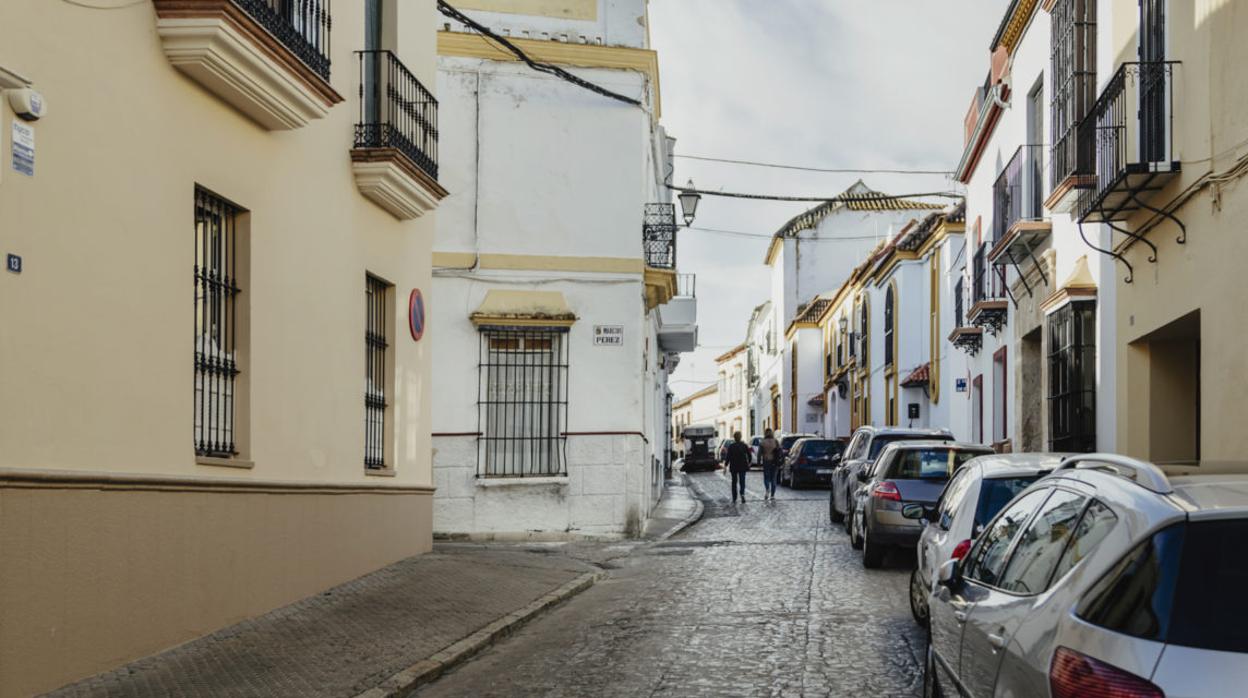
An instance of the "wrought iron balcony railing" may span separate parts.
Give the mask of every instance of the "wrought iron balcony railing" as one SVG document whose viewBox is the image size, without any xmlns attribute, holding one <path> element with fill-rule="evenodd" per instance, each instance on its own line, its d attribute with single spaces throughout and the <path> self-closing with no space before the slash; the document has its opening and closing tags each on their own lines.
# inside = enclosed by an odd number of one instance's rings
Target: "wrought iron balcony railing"
<svg viewBox="0 0 1248 698">
<path fill-rule="evenodd" d="M 982 243 L 973 258 L 972 279 L 972 305 L 985 301 L 1000 300 L 1004 297 L 1004 292 L 999 281 L 999 277 L 994 268 L 988 264 L 987 255 L 989 248 L 989 243 Z"/>
<path fill-rule="evenodd" d="M 328 81 L 330 74 L 330 35 L 331 23 L 330 0 L 231 0 L 242 9 L 312 70 Z"/>
<path fill-rule="evenodd" d="M 643 224 L 643 243 L 646 266 L 658 269 L 672 270 L 676 269 L 676 232 L 677 228 L 674 204 L 662 203 L 645 204 Z"/>
<path fill-rule="evenodd" d="M 1151 192 L 1161 188 L 1168 178 L 1178 173 L 1180 166 L 1173 153 L 1174 75 L 1176 62 L 1156 61 L 1123 63 L 1109 81 L 1094 105 L 1090 114 L 1080 125 L 1080 139 L 1093 144 L 1095 155 L 1095 186 L 1081 202 L 1080 220 L 1086 222 L 1103 222 L 1123 220 L 1136 210 L 1148 207 L 1144 201 Z"/>
<path fill-rule="evenodd" d="M 993 198 L 993 245 L 1002 241 L 1013 226 L 1021 221 L 1039 221 L 1043 216 L 1042 175 L 1044 149 L 1043 145 L 1024 145 L 1019 147 L 1002 171 L 994 185 Z"/>
<path fill-rule="evenodd" d="M 435 180 L 438 173 L 437 158 L 438 128 L 437 124 L 438 102 L 393 53 L 387 50 L 357 51 L 360 68 L 359 84 L 360 108 L 360 119 L 355 128 L 354 147 L 359 148 L 395 148 L 417 166 Z"/>
</svg>

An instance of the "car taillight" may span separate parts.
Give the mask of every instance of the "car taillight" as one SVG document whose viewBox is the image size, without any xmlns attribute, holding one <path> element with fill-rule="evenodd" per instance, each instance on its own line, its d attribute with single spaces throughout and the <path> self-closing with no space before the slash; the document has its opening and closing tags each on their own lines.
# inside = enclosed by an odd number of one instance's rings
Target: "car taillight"
<svg viewBox="0 0 1248 698">
<path fill-rule="evenodd" d="M 901 502 L 901 496 L 900 492 L 894 483 L 886 481 L 876 484 L 872 489 L 872 496 L 881 499 Z"/>
<path fill-rule="evenodd" d="M 1049 673 L 1052 698 L 1164 698 L 1164 692 L 1155 685 L 1147 680 L 1096 659 L 1064 647 L 1059 647 L 1055 653 Z"/>
<path fill-rule="evenodd" d="M 951 555 L 951 559 L 960 561 L 963 560 L 970 550 L 972 544 L 972 540 L 968 539 L 958 543 L 953 550 Z"/>
</svg>

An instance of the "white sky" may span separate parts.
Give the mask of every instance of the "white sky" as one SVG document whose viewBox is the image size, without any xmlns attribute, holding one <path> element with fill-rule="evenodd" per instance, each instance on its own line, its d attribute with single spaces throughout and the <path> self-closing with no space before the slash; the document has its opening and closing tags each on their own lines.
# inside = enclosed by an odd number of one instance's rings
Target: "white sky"
<svg viewBox="0 0 1248 698">
<path fill-rule="evenodd" d="M 961 153 L 963 119 L 975 86 L 987 76 L 991 40 L 1009 0 L 650 0 L 651 43 L 659 53 L 664 125 L 677 142 L 676 153 L 818 167 L 953 170 Z M 766 237 L 751 238 L 682 229 L 678 236 L 678 271 L 697 274 L 700 349 L 683 356 L 670 384 L 677 400 L 716 380 L 715 356 L 743 341 L 750 311 L 767 297 Z M 808 173 L 677 159 L 674 182 L 682 184 L 692 177 L 700 189 L 831 197 L 861 177 L 869 187 L 895 194 L 947 190 L 953 185 L 943 176 Z M 769 234 L 809 205 L 703 197 L 694 226 Z M 830 280 L 829 291 L 842 281 Z"/>
</svg>

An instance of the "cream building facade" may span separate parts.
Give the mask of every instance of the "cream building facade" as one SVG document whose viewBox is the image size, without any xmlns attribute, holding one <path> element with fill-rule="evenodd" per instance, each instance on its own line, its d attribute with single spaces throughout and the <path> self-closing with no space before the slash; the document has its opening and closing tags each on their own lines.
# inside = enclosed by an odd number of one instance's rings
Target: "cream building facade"
<svg viewBox="0 0 1248 698">
<path fill-rule="evenodd" d="M 730 438 L 734 432 L 740 431 L 746 439 L 751 436 L 749 428 L 749 410 L 750 394 L 748 382 L 748 345 L 743 343 L 716 357 L 718 372 L 717 393 L 719 400 L 719 415 L 716 421 L 718 435 L 721 439 Z"/>
<path fill-rule="evenodd" d="M 414 291 L 429 291 L 435 206 L 446 193 L 438 183 L 434 54 L 434 0 L 335 4 L 308 2 L 294 15 L 266 3 L 155 0 L 101 12 L 78 4 L 17 0 L 0 4 L 0 157 L 0 241 L 12 259 L 0 282 L 0 620 L 0 697 L 42 692 L 194 638 L 430 549 L 433 506 L 430 430 L 430 348 L 421 308 L 409 323 Z"/>
<path fill-rule="evenodd" d="M 677 451 L 679 456 L 683 457 L 685 450 L 685 444 L 681 435 L 684 427 L 691 426 L 715 426 L 720 416 L 718 385 L 712 384 L 674 402 L 672 406 L 672 421 L 673 449 Z M 712 447 L 717 446 L 719 442 L 718 437 Z"/>
<path fill-rule="evenodd" d="M 537 2 L 478 0 L 461 7 L 464 17 L 450 18 L 438 36 L 438 81 L 442 110 L 443 183 L 453 196 L 439 212 L 434 255 L 433 324 L 441 330 L 433 340 L 439 408 L 433 417 L 436 533 L 485 539 L 615 537 L 635 534 L 659 497 L 669 457 L 668 377 L 681 354 L 697 346 L 696 295 L 693 276 L 677 275 L 675 210 L 665 180 L 671 169 L 671 143 L 659 123 L 657 56 L 649 46 L 645 1 Z M 553 64 L 624 99 L 617 99 L 530 68 L 501 47 L 504 40 L 534 59 Z"/>
</svg>

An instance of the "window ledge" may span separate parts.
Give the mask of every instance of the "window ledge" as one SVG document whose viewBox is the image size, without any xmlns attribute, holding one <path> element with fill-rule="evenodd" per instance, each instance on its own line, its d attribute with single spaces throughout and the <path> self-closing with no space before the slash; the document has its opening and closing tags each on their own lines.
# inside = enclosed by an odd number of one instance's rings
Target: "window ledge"
<svg viewBox="0 0 1248 698">
<path fill-rule="evenodd" d="M 254 468 L 254 461 L 237 459 L 222 458 L 202 456 L 197 456 L 194 462 L 198 465 L 244 469 L 250 469 Z"/>
<path fill-rule="evenodd" d="M 364 472 L 366 476 L 383 477 L 396 477 L 396 470 L 393 468 L 365 468 Z"/>
<path fill-rule="evenodd" d="M 551 476 L 547 477 L 477 477 L 476 486 L 485 488 L 498 487 L 553 486 L 565 487 L 569 484 L 569 476 Z"/>
</svg>

